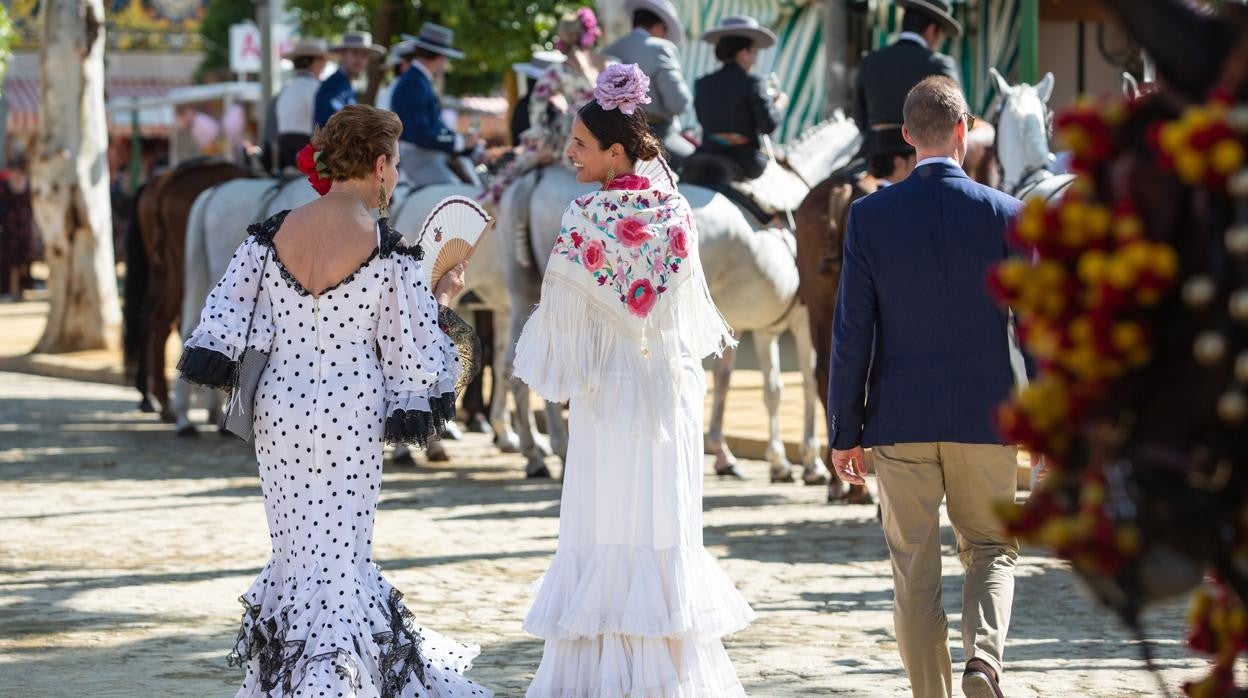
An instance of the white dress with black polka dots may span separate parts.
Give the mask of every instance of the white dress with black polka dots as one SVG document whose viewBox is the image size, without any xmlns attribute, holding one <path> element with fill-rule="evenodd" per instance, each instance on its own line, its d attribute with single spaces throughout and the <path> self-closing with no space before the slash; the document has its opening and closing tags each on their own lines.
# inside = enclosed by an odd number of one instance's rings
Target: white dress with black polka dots
<svg viewBox="0 0 1248 698">
<path fill-rule="evenodd" d="M 209 298 L 179 366 L 190 380 L 217 385 L 228 384 L 244 344 L 271 351 L 255 397 L 255 445 L 273 555 L 242 600 L 246 609 L 231 661 L 248 667 L 239 696 L 374 697 L 409 696 L 487 696 L 491 693 L 462 676 L 480 648 L 460 644 L 413 623 L 411 616 L 371 558 L 373 528 L 382 478 L 382 449 L 386 439 L 422 443 L 437 432 L 452 406 L 460 368 L 457 348 L 439 326 L 439 308 L 429 289 L 418 280 L 419 248 L 407 248 L 381 222 L 377 250 L 352 276 L 314 298 L 283 266 L 271 241 L 285 213 L 254 227 Z M 245 339 L 254 302 L 256 310 L 249 341 Z"/>
</svg>

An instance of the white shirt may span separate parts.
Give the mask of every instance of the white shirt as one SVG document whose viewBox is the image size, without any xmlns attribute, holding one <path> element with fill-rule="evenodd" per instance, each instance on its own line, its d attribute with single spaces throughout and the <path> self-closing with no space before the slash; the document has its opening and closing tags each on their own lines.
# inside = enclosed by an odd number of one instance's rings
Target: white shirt
<svg viewBox="0 0 1248 698">
<path fill-rule="evenodd" d="M 912 41 L 930 50 L 930 46 L 924 37 L 919 34 L 907 31 L 903 31 L 897 35 L 897 41 Z"/>
<path fill-rule="evenodd" d="M 292 79 L 282 90 L 276 100 L 275 111 L 277 130 L 279 134 L 287 133 L 311 135 L 313 131 L 315 97 L 321 81 L 309 71 L 298 71 Z"/>
<path fill-rule="evenodd" d="M 928 164 L 942 163 L 942 162 L 950 164 L 957 168 L 961 168 L 961 165 L 954 158 L 945 156 L 936 156 L 925 158 L 915 164 L 915 169 Z"/>
</svg>

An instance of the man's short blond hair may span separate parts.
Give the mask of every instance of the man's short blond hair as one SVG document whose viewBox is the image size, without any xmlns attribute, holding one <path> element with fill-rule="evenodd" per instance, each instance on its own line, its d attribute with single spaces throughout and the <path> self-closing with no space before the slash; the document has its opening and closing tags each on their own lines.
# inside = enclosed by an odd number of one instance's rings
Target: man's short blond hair
<svg viewBox="0 0 1248 698">
<path fill-rule="evenodd" d="M 930 76 L 913 87 L 908 94 L 903 107 L 904 124 L 913 143 L 927 147 L 938 147 L 947 143 L 956 124 L 970 112 L 959 85 L 948 76 Z"/>
</svg>

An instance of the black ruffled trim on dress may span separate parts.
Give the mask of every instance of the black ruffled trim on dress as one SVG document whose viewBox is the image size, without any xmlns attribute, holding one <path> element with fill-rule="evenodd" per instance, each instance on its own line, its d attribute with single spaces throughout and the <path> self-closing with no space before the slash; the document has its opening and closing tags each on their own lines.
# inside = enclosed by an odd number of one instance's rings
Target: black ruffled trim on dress
<svg viewBox="0 0 1248 698">
<path fill-rule="evenodd" d="M 233 388 L 236 384 L 238 362 L 230 359 L 227 355 L 206 347 L 185 348 L 176 367 L 183 379 L 192 384 L 225 390 Z"/>
<path fill-rule="evenodd" d="M 310 662 L 350 656 L 345 649 L 308 657 L 303 656 L 305 641 L 285 640 L 290 628 L 288 616 L 291 607 L 284 607 L 278 616 L 261 620 L 261 607 L 250 603 L 246 598 L 240 598 L 244 611 L 236 646 L 227 659 L 229 665 L 243 667 L 253 658 L 258 662 L 260 688 L 268 695 L 280 686 L 282 695 L 291 694 L 297 684 L 293 671 L 300 661 Z M 388 623 L 390 630 L 372 635 L 379 648 L 380 689 L 382 698 L 394 698 L 400 695 L 414 675 L 424 686 L 426 681 L 424 662 L 421 652 L 422 638 L 413 630 L 413 614 L 400 604 L 403 594 L 393 589 L 386 605 L 381 611 Z"/>
<path fill-rule="evenodd" d="M 409 246 L 404 241 L 403 235 L 395 230 L 390 226 L 388 218 L 383 217 L 378 220 L 381 231 L 381 244 L 379 250 L 380 254 L 384 259 L 392 253 L 396 253 L 408 256 L 418 261 L 423 260 L 424 256 L 423 248 L 418 244 Z"/>
</svg>

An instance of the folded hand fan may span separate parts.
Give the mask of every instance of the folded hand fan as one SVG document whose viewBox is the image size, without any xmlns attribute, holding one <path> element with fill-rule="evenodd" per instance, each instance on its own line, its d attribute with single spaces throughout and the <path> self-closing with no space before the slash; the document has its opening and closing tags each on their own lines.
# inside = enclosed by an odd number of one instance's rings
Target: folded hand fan
<svg viewBox="0 0 1248 698">
<path fill-rule="evenodd" d="M 463 196 L 450 196 L 437 203 L 422 225 L 417 241 L 424 252 L 423 274 L 430 290 L 436 289 L 437 284 L 446 272 L 470 257 L 481 238 L 495 220 L 475 201 Z"/>
</svg>

